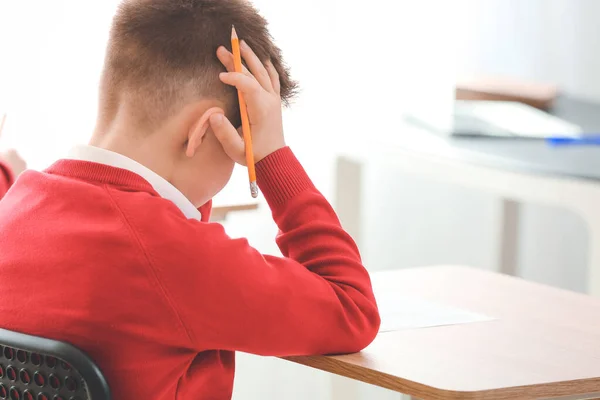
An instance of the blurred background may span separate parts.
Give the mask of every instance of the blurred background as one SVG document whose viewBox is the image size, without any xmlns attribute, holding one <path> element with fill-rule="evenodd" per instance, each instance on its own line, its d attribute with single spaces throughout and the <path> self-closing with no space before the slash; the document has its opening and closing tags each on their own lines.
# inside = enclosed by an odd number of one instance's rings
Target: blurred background
<svg viewBox="0 0 600 400">
<path fill-rule="evenodd" d="M 450 118 L 458 76 L 497 75 L 556 85 L 560 93 L 600 103 L 599 0 L 372 0 L 368 2 L 353 0 L 253 0 L 271 24 L 271 29 L 303 91 L 285 115 L 286 136 L 320 189 L 335 202 L 336 158 L 342 150 L 355 152 L 387 142 L 392 143 L 417 141 L 413 129 L 406 129 L 401 115 L 421 107 L 443 119 Z M 94 127 L 98 84 L 110 22 L 119 0 L 36 0 L 22 1 L 0 0 L 0 110 L 10 114 L 0 147 L 17 147 L 33 169 L 43 169 L 66 153 L 73 144 L 87 142 Z M 361 188 L 363 218 L 361 248 L 370 271 L 438 264 L 462 264 L 497 270 L 502 200 L 491 194 L 436 180 L 425 180 L 396 171 L 393 165 L 382 163 L 376 153 L 361 152 L 368 163 Z M 518 254 L 514 273 L 527 279 L 581 292 L 586 292 L 589 237 L 584 219 L 565 209 L 523 203 L 518 224 Z M 330 376 L 276 360 L 240 355 L 235 399 L 331 399 L 332 383 Z M 273 240 L 276 230 L 264 205 L 259 211 L 232 215 L 225 224 L 232 236 L 245 236 L 264 253 L 278 254 Z M 364 386 L 357 398 L 396 399 L 400 396 Z"/>
</svg>

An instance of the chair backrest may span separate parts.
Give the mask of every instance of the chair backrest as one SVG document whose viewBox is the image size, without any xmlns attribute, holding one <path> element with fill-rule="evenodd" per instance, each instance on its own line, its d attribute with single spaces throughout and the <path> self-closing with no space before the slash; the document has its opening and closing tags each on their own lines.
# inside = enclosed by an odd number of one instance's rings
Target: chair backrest
<svg viewBox="0 0 600 400">
<path fill-rule="evenodd" d="M 70 344 L 0 329 L 0 399 L 21 400 L 111 400 L 109 387 L 99 368 L 85 353 Z"/>
</svg>

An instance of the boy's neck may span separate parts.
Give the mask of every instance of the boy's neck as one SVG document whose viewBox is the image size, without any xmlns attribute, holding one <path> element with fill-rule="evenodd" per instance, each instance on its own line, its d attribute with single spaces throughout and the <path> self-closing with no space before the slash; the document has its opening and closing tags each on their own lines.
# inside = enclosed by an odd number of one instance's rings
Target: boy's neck
<svg viewBox="0 0 600 400">
<path fill-rule="evenodd" d="M 127 157 L 145 166 L 170 182 L 172 177 L 175 161 L 171 156 L 171 151 L 168 150 L 173 146 L 168 143 L 168 135 L 164 135 L 157 132 L 149 134 L 137 131 L 132 125 L 120 124 L 113 120 L 108 129 L 97 128 L 90 142 L 90 145 L 117 153 Z"/>
</svg>

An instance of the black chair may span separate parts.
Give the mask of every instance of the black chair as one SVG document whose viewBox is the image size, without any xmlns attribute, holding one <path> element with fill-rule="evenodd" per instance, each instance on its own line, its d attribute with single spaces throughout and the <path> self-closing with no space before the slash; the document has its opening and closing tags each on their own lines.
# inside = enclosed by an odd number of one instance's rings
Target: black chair
<svg viewBox="0 0 600 400">
<path fill-rule="evenodd" d="M 0 329 L 0 399 L 21 400 L 111 400 L 109 387 L 99 368 L 84 352 L 69 344 Z"/>
</svg>

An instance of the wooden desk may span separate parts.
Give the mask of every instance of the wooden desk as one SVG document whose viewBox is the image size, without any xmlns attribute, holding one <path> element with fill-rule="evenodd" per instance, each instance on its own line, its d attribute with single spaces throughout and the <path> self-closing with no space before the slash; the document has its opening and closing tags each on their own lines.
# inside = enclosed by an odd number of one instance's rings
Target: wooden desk
<svg viewBox="0 0 600 400">
<path fill-rule="evenodd" d="M 600 397 L 600 299 L 551 288 L 510 277 L 461 267 L 436 267 L 375 274 L 374 281 L 407 294 L 498 318 L 494 321 L 433 328 L 409 330 L 380 334 L 374 343 L 361 354 L 332 357 L 294 357 L 291 361 L 424 399 L 479 399 L 594 398 Z"/>
</svg>

